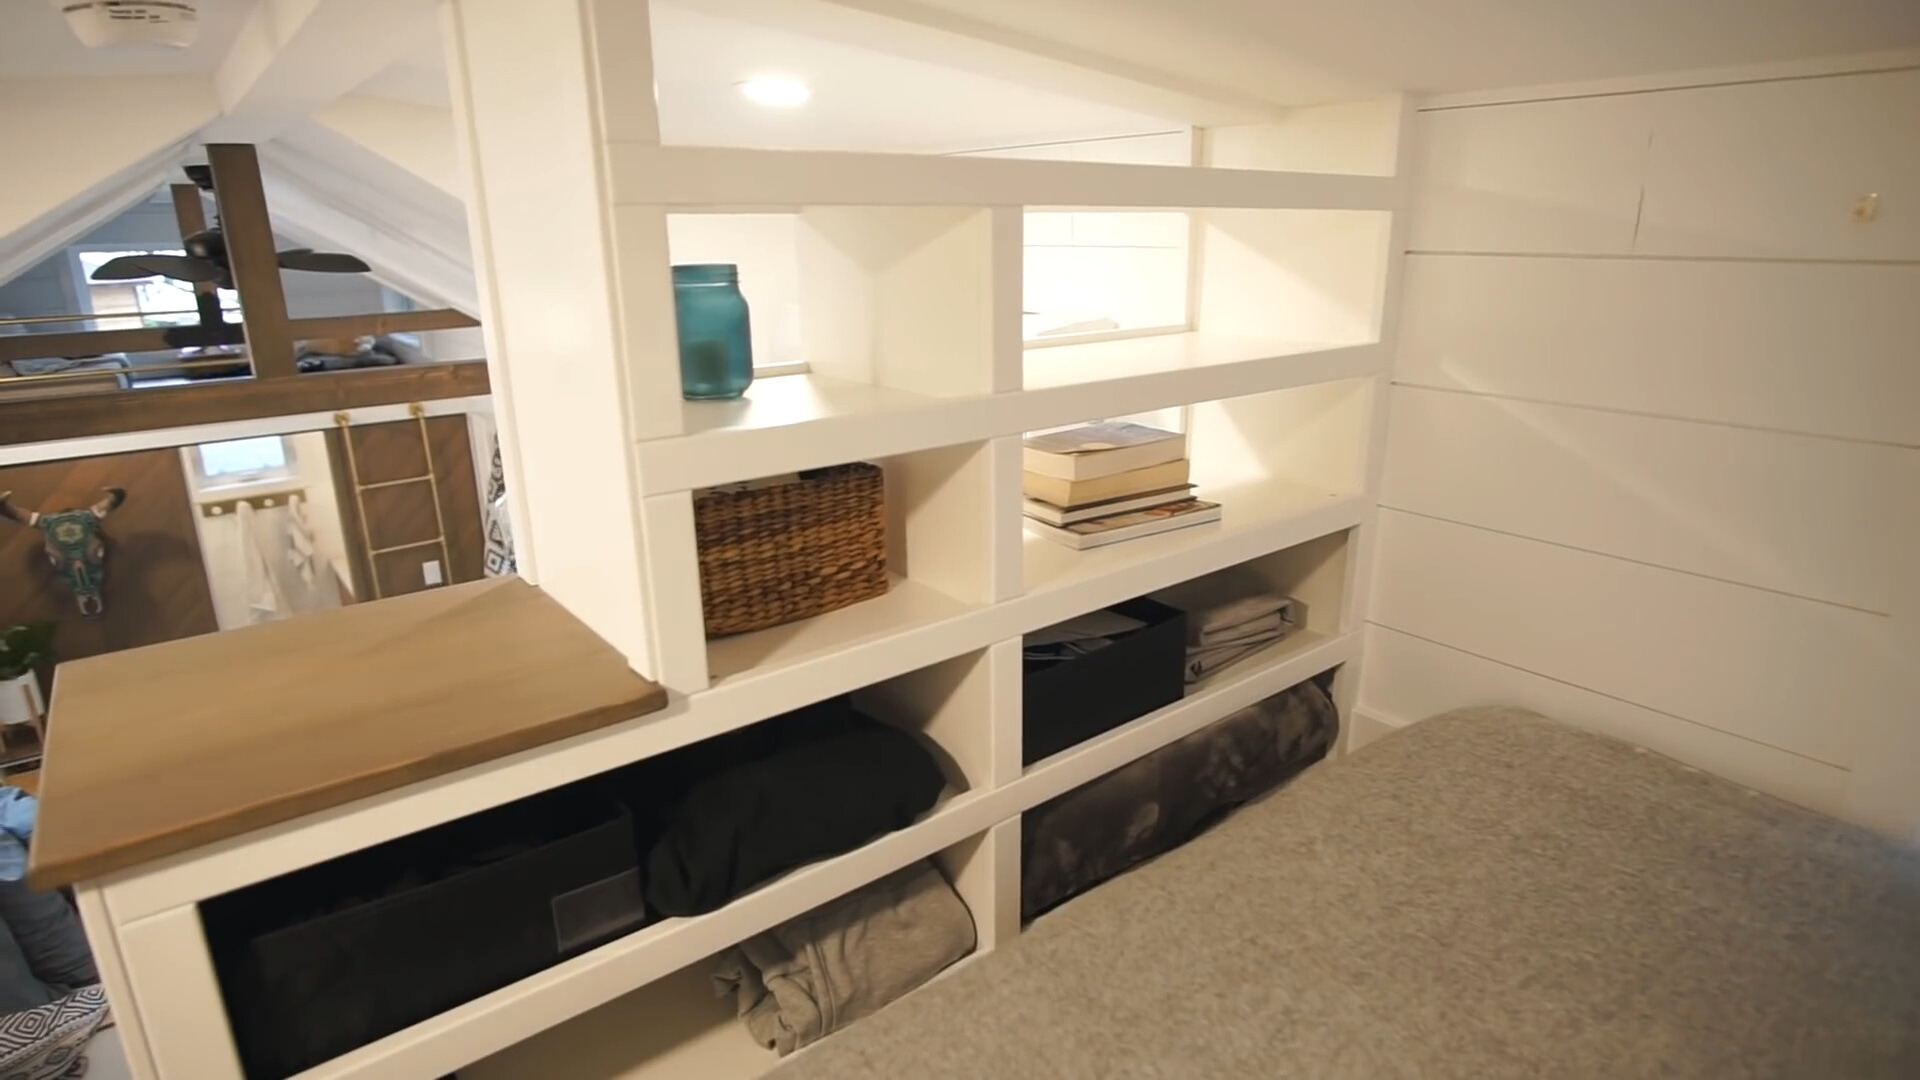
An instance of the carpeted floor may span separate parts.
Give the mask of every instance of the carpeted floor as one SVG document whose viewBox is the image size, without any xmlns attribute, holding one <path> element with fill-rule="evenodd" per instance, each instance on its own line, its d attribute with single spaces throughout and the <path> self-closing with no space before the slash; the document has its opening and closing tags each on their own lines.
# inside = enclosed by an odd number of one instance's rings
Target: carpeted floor
<svg viewBox="0 0 1920 1080">
<path fill-rule="evenodd" d="M 1327 1077 L 1331 1078 L 1920 1077 L 1920 860 L 1872 836 L 1619 743 L 1563 728 L 1518 710 L 1475 709 L 1427 721 L 1309 774 L 1200 839 L 1043 917 L 1013 945 L 838 1034 L 773 1073 L 780 1080 L 909 1080 L 919 1078 Z"/>
</svg>

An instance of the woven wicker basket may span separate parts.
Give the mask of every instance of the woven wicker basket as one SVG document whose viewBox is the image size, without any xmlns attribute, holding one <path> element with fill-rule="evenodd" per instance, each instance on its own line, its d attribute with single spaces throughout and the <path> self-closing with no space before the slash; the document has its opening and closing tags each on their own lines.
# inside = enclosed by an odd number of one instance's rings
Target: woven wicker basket
<svg viewBox="0 0 1920 1080">
<path fill-rule="evenodd" d="M 713 489 L 695 495 L 694 507 L 705 629 L 709 637 L 761 629 L 803 619 L 879 596 L 887 591 L 883 472 L 877 465 L 859 463 L 800 473 L 798 479 L 769 485 Z"/>
</svg>

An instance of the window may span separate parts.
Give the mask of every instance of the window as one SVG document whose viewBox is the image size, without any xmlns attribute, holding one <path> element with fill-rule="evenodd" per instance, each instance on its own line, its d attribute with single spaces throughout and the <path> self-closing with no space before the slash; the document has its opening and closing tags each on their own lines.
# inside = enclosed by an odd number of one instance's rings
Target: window
<svg viewBox="0 0 1920 1080">
<path fill-rule="evenodd" d="M 203 444 L 196 447 L 194 458 L 199 475 L 197 486 L 202 489 L 257 484 L 292 478 L 295 474 L 293 450 L 283 436 L 264 437 Z"/>
<path fill-rule="evenodd" d="M 193 284 L 157 276 L 143 279 L 97 282 L 92 280 L 93 272 L 110 260 L 125 255 L 152 254 L 184 255 L 184 251 L 177 249 L 158 249 L 79 250 L 74 253 L 79 268 L 87 310 L 96 315 L 122 315 L 127 319 L 102 320 L 102 328 L 159 327 L 196 325 L 199 321 Z M 240 306 L 237 291 L 221 288 L 218 292 L 221 308 L 230 322 L 236 321 Z"/>
</svg>

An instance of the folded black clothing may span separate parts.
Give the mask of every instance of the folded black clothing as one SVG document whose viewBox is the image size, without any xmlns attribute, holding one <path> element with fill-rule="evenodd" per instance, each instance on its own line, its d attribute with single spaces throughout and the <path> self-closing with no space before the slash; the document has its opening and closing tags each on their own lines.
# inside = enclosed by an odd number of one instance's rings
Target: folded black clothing
<svg viewBox="0 0 1920 1080">
<path fill-rule="evenodd" d="M 849 697 L 841 695 L 602 774 L 605 781 L 632 813 L 639 847 L 637 857 L 643 861 L 695 786 L 725 771 L 796 746 L 825 739 L 853 729 L 856 724 Z"/>
<path fill-rule="evenodd" d="M 848 851 L 877 836 L 908 825 L 936 802 L 946 782 L 934 756 L 917 736 L 856 714 L 848 714 L 841 730 L 789 744 L 768 755 L 727 768 L 697 783 L 667 817 L 666 827 L 646 859 L 646 900 L 654 913 L 675 916 L 713 911 L 752 887 L 792 867 Z"/>
</svg>

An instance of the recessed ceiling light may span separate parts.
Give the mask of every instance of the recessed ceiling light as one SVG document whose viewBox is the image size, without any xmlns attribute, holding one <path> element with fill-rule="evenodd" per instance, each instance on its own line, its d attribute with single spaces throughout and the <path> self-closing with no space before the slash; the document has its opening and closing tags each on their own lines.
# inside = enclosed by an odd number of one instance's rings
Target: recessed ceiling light
<svg viewBox="0 0 1920 1080">
<path fill-rule="evenodd" d="M 807 102 L 811 96 L 811 90 L 806 84 L 794 79 L 782 77 L 756 77 L 737 84 L 740 91 L 747 99 L 757 104 L 772 107 L 796 107 Z"/>
</svg>

